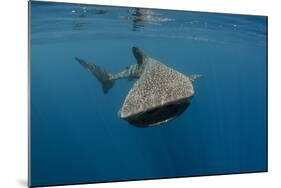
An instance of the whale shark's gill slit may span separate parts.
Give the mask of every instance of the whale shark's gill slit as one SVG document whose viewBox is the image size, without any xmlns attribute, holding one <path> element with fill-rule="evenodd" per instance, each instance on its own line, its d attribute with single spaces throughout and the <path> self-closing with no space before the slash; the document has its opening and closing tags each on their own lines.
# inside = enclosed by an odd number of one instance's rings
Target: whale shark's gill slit
<svg viewBox="0 0 281 188">
<path fill-rule="evenodd" d="M 190 103 L 189 99 L 184 102 L 180 103 L 170 104 L 162 106 L 152 109 L 140 114 L 133 116 L 132 116 L 126 120 L 131 124 L 137 127 L 147 127 L 155 125 L 164 123 L 175 118 L 181 114 L 189 107 Z"/>
</svg>

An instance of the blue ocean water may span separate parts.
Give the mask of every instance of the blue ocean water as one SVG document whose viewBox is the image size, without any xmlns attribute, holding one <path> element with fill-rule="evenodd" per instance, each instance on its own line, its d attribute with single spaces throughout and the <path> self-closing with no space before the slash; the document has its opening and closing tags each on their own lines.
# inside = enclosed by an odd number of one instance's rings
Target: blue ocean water
<svg viewBox="0 0 281 188">
<path fill-rule="evenodd" d="M 178 11 L 140 9 L 87 5 L 38 2 L 31 2 L 31 46 L 30 81 L 31 143 L 30 163 L 31 177 L 30 182 L 32 186 L 146 179 L 221 174 L 267 171 L 267 17 Z M 105 96 L 98 80 L 73 59 L 79 57 L 96 64 L 111 72 L 117 73 L 129 65 L 137 63 L 131 51 L 133 46 L 143 49 L 145 53 L 185 75 L 202 74 L 203 78 L 194 81 L 195 94 L 190 106 L 182 115 L 164 125 L 146 128 L 137 128 L 118 118 L 117 113 L 134 81 L 118 80 L 112 89 Z"/>
</svg>

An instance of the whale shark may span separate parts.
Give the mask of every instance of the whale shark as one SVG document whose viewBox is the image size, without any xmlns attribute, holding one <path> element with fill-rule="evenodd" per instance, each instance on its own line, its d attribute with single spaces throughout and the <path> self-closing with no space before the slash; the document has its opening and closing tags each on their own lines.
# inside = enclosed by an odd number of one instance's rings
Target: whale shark
<svg viewBox="0 0 281 188">
<path fill-rule="evenodd" d="M 114 74 L 111 73 L 94 64 L 90 64 L 78 57 L 75 58 L 83 67 L 96 77 L 96 78 L 101 84 L 104 94 L 108 93 L 113 86 L 115 81 L 121 79 L 126 79 L 130 81 L 134 79 L 138 79 L 128 93 L 118 113 L 118 116 L 134 126 L 141 127 L 149 127 L 166 123 L 182 114 L 188 107 L 194 94 L 193 82 L 202 76 L 198 74 L 187 76 L 165 65 L 159 61 L 148 56 L 140 49 L 136 47 L 132 47 L 132 51 L 137 63 L 129 66 L 121 72 Z"/>
</svg>

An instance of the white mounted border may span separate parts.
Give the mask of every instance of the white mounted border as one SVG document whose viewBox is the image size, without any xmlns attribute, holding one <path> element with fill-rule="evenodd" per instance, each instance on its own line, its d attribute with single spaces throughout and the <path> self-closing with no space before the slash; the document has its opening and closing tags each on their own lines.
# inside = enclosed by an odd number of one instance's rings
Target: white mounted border
<svg viewBox="0 0 281 188">
<path fill-rule="evenodd" d="M 111 183 L 68 186 L 64 187 L 77 187 L 85 188 L 89 187 L 102 188 L 140 188 L 147 187 L 168 188 L 172 187 L 179 188 L 226 188 L 253 187 L 257 188 L 274 187 L 281 187 L 281 151 L 280 147 L 281 143 L 281 41 L 281 18 L 280 1 L 276 0 L 56 0 L 56 2 L 66 2 L 88 4 L 92 4 L 125 6 L 182 10 L 239 14 L 256 15 L 263 15 L 268 16 L 269 25 L 268 36 L 268 74 L 269 90 L 268 103 L 269 107 L 268 112 L 268 129 L 269 169 L 269 173 L 262 173 L 231 175 L 185 178 L 181 178 L 161 180 L 151 180 L 128 182 Z M 0 146 L 1 150 L 0 161 L 0 176 L 1 178 L 0 187 L 7 187 L 20 188 L 27 187 L 27 115 L 27 86 L 28 82 L 27 75 L 27 38 L 28 34 L 27 26 L 28 22 L 27 11 L 28 9 L 27 0 L 9 0 L 1 2 L 1 6 L 0 17 L 1 21 L 0 38 L 1 44 L 0 83 L 1 88 L 0 93 Z"/>
</svg>

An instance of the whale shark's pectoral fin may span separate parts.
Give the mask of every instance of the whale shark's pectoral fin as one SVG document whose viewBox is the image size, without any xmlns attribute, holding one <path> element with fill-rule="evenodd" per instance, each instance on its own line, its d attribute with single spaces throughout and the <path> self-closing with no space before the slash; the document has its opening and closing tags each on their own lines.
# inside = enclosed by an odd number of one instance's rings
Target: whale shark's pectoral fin
<svg viewBox="0 0 281 188">
<path fill-rule="evenodd" d="M 202 75 L 198 74 L 193 74 L 195 75 L 191 75 L 190 74 L 189 79 L 193 82 L 197 79 L 202 77 Z"/>
<path fill-rule="evenodd" d="M 85 61 L 82 59 L 76 57 L 75 60 L 76 60 L 85 68 L 92 74 L 96 77 L 99 82 L 101 83 L 103 91 L 106 94 L 112 88 L 114 84 L 114 80 L 111 80 L 111 74 L 106 71 L 98 66 L 94 64 L 90 64 Z"/>
<path fill-rule="evenodd" d="M 146 57 L 143 51 L 136 47 L 132 47 L 133 54 L 136 59 L 138 64 L 140 65 L 144 63 L 145 57 Z"/>
</svg>

